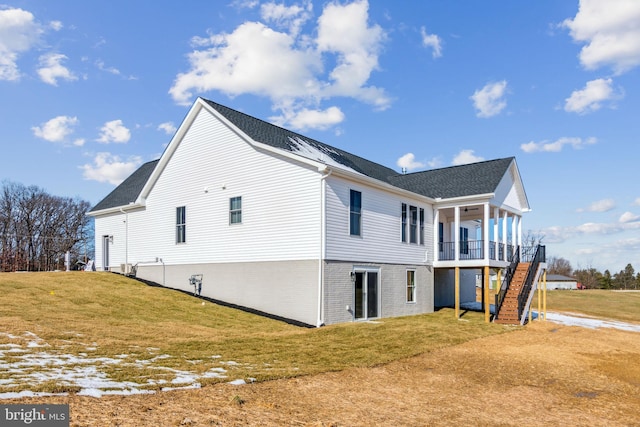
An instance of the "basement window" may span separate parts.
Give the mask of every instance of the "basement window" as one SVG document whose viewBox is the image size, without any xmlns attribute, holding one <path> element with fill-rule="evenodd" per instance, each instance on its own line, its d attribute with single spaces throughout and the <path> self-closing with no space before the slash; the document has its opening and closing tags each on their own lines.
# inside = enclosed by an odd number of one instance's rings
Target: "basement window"
<svg viewBox="0 0 640 427">
<path fill-rule="evenodd" d="M 416 297 L 415 270 L 407 270 L 406 297 L 406 303 L 416 303 Z"/>
</svg>

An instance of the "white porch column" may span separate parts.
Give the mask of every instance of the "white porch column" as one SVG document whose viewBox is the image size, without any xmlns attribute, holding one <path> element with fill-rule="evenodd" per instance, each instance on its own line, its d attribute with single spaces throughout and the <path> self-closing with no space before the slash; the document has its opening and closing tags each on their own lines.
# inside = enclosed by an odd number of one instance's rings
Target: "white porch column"
<svg viewBox="0 0 640 427">
<path fill-rule="evenodd" d="M 455 205 L 454 212 L 454 249 L 455 253 L 454 260 L 459 262 L 460 248 L 460 207 Z"/>
<path fill-rule="evenodd" d="M 440 236 L 439 235 L 440 230 L 439 227 L 439 209 L 436 208 L 434 211 L 433 230 L 433 261 L 439 261 L 440 252 L 439 243 Z"/>
<path fill-rule="evenodd" d="M 523 244 L 522 225 L 522 217 L 520 216 L 518 216 L 518 243 L 521 248 Z"/>
<path fill-rule="evenodd" d="M 512 229 L 511 231 L 512 235 L 512 239 L 511 239 L 514 252 L 518 246 L 517 241 L 517 222 L 518 220 L 516 215 L 512 215 Z"/>
<path fill-rule="evenodd" d="M 499 209 L 498 207 L 494 207 L 493 214 L 494 224 L 493 235 L 493 239 L 495 246 L 495 256 L 496 260 L 500 260 L 499 251 L 499 244 L 500 240 L 499 235 L 499 225 L 498 227 L 499 219 Z"/>
<path fill-rule="evenodd" d="M 501 240 L 503 247 L 503 261 L 507 261 L 508 259 L 507 246 L 507 232 L 508 216 L 508 212 L 504 210 L 503 215 L 502 232 L 502 236 Z"/>
<path fill-rule="evenodd" d="M 484 203 L 483 208 L 483 240 L 484 260 L 487 265 L 489 260 L 489 232 L 490 212 L 490 208 L 488 203 Z"/>
</svg>

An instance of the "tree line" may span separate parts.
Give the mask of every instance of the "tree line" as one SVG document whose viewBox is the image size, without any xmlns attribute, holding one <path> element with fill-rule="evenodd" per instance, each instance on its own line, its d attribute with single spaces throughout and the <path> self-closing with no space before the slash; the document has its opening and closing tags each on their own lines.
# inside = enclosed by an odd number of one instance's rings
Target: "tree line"
<svg viewBox="0 0 640 427">
<path fill-rule="evenodd" d="M 633 267 L 630 263 L 621 271 L 612 274 L 607 268 L 603 273 L 592 267 L 588 268 L 573 270 L 569 261 L 560 257 L 550 257 L 547 262 L 547 272 L 551 274 L 558 274 L 573 277 L 587 289 L 640 289 L 640 272 L 636 273 Z"/>
<path fill-rule="evenodd" d="M 51 195 L 41 188 L 7 181 L 3 181 L 0 190 L 0 271 L 48 271 L 65 269 L 65 253 L 70 252 L 70 265 L 76 267 L 86 262 L 88 258 L 92 258 L 94 243 L 92 221 L 86 214 L 91 206 L 89 202 L 76 198 L 68 198 Z"/>
</svg>

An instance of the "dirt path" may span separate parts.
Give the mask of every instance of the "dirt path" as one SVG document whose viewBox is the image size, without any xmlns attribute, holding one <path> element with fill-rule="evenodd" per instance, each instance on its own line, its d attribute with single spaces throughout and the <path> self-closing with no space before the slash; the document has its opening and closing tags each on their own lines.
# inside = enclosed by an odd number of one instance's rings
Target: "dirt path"
<svg viewBox="0 0 640 427">
<path fill-rule="evenodd" d="M 241 386 L 222 384 L 197 390 L 186 390 L 149 395 L 92 398 L 75 396 L 25 399 L 21 402 L 40 403 L 70 403 L 72 426 L 199 426 L 222 425 L 300 426 L 449 425 L 498 426 L 524 425 L 619 426 L 640 425 L 640 333 L 608 329 L 591 329 L 564 326 L 548 322 L 535 322 L 522 330 L 478 340 L 374 368 L 351 369 L 341 372 Z"/>
</svg>

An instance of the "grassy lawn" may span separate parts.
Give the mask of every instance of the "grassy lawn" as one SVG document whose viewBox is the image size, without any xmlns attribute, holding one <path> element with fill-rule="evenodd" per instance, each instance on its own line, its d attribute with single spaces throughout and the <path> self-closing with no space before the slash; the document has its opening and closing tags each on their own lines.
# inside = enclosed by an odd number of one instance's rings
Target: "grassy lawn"
<svg viewBox="0 0 640 427">
<path fill-rule="evenodd" d="M 627 322 L 640 323 L 640 292 L 624 292 L 609 290 L 583 290 L 577 291 L 559 290 L 547 291 L 547 309 L 553 311 L 581 313 L 590 316 L 614 319 Z M 537 295 L 535 295 L 532 306 L 537 311 Z"/>
<path fill-rule="evenodd" d="M 133 381 L 140 389 L 157 389 L 169 385 L 186 385 L 194 379 L 179 379 L 187 373 L 195 375 L 200 384 L 251 378 L 263 380 L 342 370 L 348 367 L 370 367 L 510 330 L 499 325 L 485 324 L 481 313 L 467 313 L 462 321 L 455 321 L 452 310 L 442 310 L 432 314 L 382 320 L 378 322 L 352 323 L 313 329 L 302 328 L 206 302 L 177 291 L 147 286 L 129 278 L 109 273 L 72 272 L 68 273 L 0 273 L 0 288 L 3 303 L 0 310 L 0 392 L 26 390 L 56 392 L 79 390 L 79 386 L 57 374 L 43 381 L 43 371 L 53 369 L 49 365 L 24 367 L 19 385 L 6 367 L 22 365 L 28 356 L 33 355 L 40 359 L 55 358 L 73 361 L 64 369 L 84 368 L 91 365 L 115 382 Z"/>
</svg>

